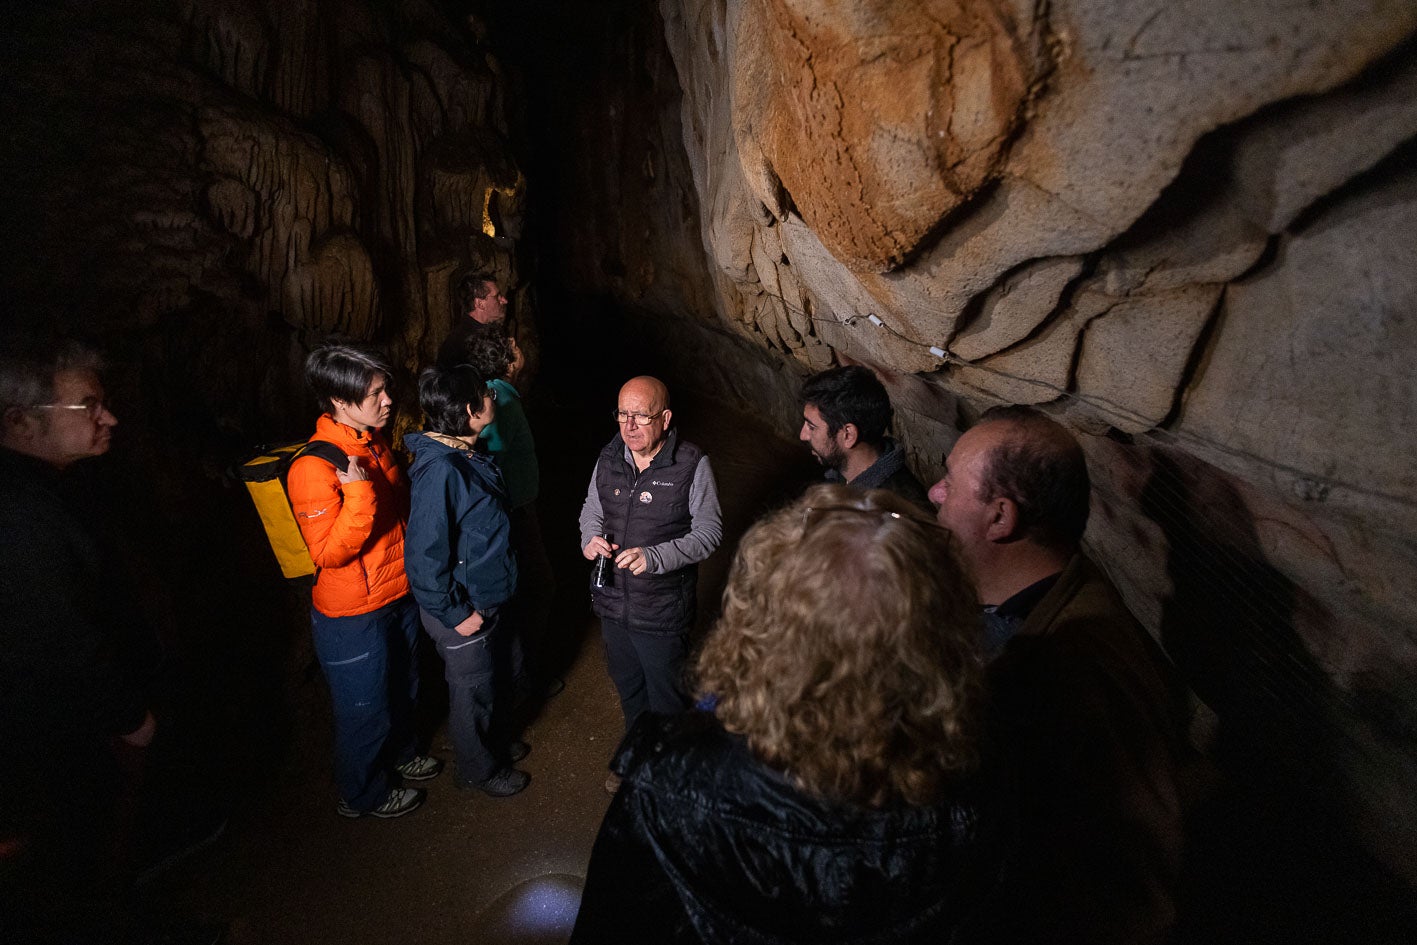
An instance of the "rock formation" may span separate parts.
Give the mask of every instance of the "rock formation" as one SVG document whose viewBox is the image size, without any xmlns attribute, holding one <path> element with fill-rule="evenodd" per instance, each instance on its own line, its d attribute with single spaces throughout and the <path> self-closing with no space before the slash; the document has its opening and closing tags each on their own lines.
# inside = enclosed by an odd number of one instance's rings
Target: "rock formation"
<svg viewBox="0 0 1417 945">
<path fill-rule="evenodd" d="M 1316 765 L 1391 862 L 1417 878 L 1405 851 L 1417 840 L 1417 633 L 1417 544 L 1417 391 L 1409 365 L 1417 353 L 1417 245 L 1409 233 L 1417 206 L 1417 6 L 1397 0 L 1261 4 L 979 0 L 660 0 L 665 33 L 682 91 L 683 138 L 700 210 L 702 243 L 716 280 L 716 312 L 707 319 L 809 371 L 842 360 L 864 361 L 887 376 L 921 474 L 932 475 L 956 433 L 957 418 L 999 401 L 1044 405 L 1084 433 L 1099 499 L 1089 542 L 1224 724 L 1289 756 L 1298 771 Z M 779 414 L 791 429 L 791 374 L 785 377 Z"/>
<path fill-rule="evenodd" d="M 170 417 L 148 418 L 163 434 L 185 438 L 192 425 L 227 429 L 248 441 L 306 427 L 309 410 L 294 367 L 308 346 L 331 334 L 383 344 L 409 368 L 426 358 L 450 324 L 448 284 L 469 267 L 486 268 L 519 292 L 516 252 L 526 185 L 507 145 L 508 121 L 496 59 L 432 3 L 320 2 L 313 0 L 181 0 L 151 4 L 105 1 L 15 4 L 6 39 L 4 201 L 11 218 L 26 223 L 5 233 L 12 318 L 33 323 L 53 322 L 100 336 L 123 359 L 153 366 L 188 402 Z"/>
</svg>

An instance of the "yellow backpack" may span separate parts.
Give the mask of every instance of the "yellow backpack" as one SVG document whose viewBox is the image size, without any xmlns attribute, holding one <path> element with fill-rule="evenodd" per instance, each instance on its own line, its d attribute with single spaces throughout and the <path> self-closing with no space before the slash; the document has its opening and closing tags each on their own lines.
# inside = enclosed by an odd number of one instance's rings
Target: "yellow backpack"
<svg viewBox="0 0 1417 945">
<path fill-rule="evenodd" d="M 286 479 L 291 464 L 300 456 L 313 455 L 330 463 L 338 469 L 347 465 L 348 457 L 339 447 L 327 441 L 312 440 L 265 449 L 236 468 L 236 477 L 245 483 L 254 503 L 283 574 L 288 579 L 314 574 L 316 569 L 298 526 L 286 490 Z"/>
</svg>

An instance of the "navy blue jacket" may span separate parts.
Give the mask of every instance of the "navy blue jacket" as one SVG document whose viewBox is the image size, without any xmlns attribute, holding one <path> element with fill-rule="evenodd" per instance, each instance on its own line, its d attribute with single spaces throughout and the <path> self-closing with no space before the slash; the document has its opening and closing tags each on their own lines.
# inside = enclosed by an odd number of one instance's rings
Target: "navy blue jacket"
<svg viewBox="0 0 1417 945">
<path fill-rule="evenodd" d="M 487 454 L 454 448 L 420 432 L 406 435 L 403 442 L 414 457 L 410 472 L 412 494 L 410 515 L 405 544 L 405 565 L 412 593 L 421 607 L 451 629 L 473 614 L 506 604 L 516 589 L 517 570 L 510 543 L 510 528 L 506 510 L 506 489 L 495 461 Z"/>
</svg>

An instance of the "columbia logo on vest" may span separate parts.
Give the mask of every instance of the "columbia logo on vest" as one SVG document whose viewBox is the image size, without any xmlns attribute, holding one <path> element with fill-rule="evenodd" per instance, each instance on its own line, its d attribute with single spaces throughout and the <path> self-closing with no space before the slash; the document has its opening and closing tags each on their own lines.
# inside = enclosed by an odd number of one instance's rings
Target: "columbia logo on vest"
<svg viewBox="0 0 1417 945">
<path fill-rule="evenodd" d="M 658 486 L 673 487 L 674 483 L 670 481 L 651 480 L 650 485 L 654 486 Z"/>
</svg>

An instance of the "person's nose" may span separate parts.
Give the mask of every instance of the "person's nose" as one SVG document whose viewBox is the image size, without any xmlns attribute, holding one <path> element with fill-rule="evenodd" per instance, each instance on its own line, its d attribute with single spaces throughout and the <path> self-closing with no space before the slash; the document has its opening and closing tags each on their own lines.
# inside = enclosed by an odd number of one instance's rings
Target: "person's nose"
<svg viewBox="0 0 1417 945">
<path fill-rule="evenodd" d="M 944 478 L 934 484 L 928 491 L 928 498 L 934 505 L 939 506 L 943 504 L 947 497 L 947 488 Z"/>
<path fill-rule="evenodd" d="M 807 424 L 804 422 L 799 431 L 799 440 L 803 442 L 810 442 L 810 433 Z"/>
<path fill-rule="evenodd" d="M 118 418 L 105 403 L 100 409 L 96 421 L 100 426 L 107 427 L 112 427 L 118 424 Z"/>
</svg>

